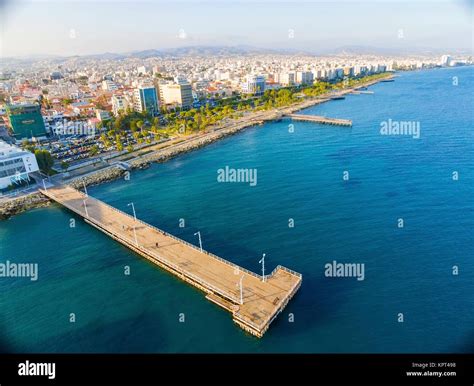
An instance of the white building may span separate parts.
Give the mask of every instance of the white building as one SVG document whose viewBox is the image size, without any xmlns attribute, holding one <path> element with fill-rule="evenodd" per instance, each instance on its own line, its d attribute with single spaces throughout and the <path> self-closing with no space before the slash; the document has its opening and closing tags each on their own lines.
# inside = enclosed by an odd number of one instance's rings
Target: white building
<svg viewBox="0 0 474 386">
<path fill-rule="evenodd" d="M 5 189 L 12 185 L 19 185 L 25 181 L 30 181 L 30 177 L 29 174 L 39 170 L 35 155 L 16 146 L 7 144 L 6 142 L 0 141 L 0 189 Z"/>
<path fill-rule="evenodd" d="M 314 76 L 312 72 L 308 71 L 300 71 L 296 72 L 296 83 L 305 85 L 309 85 L 313 84 L 314 78 Z"/>
<path fill-rule="evenodd" d="M 115 91 L 119 88 L 118 87 L 113 81 L 109 80 L 103 80 L 102 83 L 102 89 L 108 91 Z"/>
<path fill-rule="evenodd" d="M 149 70 L 147 66 L 139 66 L 137 69 L 137 73 L 142 75 L 146 75 L 147 74 Z"/>
<path fill-rule="evenodd" d="M 128 108 L 129 104 L 127 99 L 124 96 L 120 95 L 113 95 L 112 98 L 112 111 L 114 116 L 118 115 L 120 111 L 124 111 Z"/>
<path fill-rule="evenodd" d="M 242 83 L 241 88 L 242 93 L 247 94 L 262 94 L 265 90 L 265 77 L 260 75 L 248 75 L 246 78 L 245 82 Z"/>
<path fill-rule="evenodd" d="M 278 74 L 275 80 L 281 84 L 283 86 L 293 86 L 296 82 L 296 76 L 295 72 L 287 72 Z"/>
<path fill-rule="evenodd" d="M 181 81 L 179 84 L 170 82 L 162 82 L 158 85 L 159 93 L 159 99 L 161 104 L 171 106 L 177 106 L 181 108 L 188 108 L 192 106 L 194 100 L 192 92 L 192 88 L 190 84 Z"/>
<path fill-rule="evenodd" d="M 443 55 L 441 58 L 441 65 L 444 66 L 449 66 L 451 65 L 452 57 L 449 55 Z"/>
</svg>

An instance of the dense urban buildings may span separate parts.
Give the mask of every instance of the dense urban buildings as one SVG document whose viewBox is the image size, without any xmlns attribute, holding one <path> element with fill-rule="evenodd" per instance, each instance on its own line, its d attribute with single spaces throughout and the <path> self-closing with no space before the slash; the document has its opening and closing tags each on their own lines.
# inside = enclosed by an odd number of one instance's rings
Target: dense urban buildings
<svg viewBox="0 0 474 386">
<path fill-rule="evenodd" d="M 27 63 L 13 60 L 5 62 L 0 77 L 0 138 L 23 147 L 28 146 L 50 152 L 56 160 L 56 170 L 63 170 L 66 166 L 114 152 L 121 153 L 168 138 L 172 133 L 187 134 L 214 123 L 223 118 L 221 109 L 228 103 L 226 114 L 233 110 L 240 115 L 247 109 L 260 108 L 257 104 L 271 92 L 287 89 L 297 93 L 305 88 L 325 84 L 332 84 L 386 72 L 472 64 L 472 57 L 436 56 L 395 56 L 344 54 L 331 56 L 291 55 L 272 53 L 246 53 L 232 54 L 215 47 L 215 56 L 193 50 L 188 54 L 158 56 L 150 54 L 111 59 L 106 56 L 88 57 L 66 57 L 59 60 L 35 60 Z M 204 118 L 199 113 L 208 108 L 217 109 Z"/>
</svg>

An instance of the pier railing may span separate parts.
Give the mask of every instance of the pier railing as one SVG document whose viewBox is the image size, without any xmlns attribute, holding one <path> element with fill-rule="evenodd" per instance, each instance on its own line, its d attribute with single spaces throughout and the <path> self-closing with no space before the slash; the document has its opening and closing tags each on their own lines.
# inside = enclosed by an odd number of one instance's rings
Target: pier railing
<svg viewBox="0 0 474 386">
<path fill-rule="evenodd" d="M 240 272 L 242 271 L 259 279 L 262 279 L 262 276 L 255 273 L 244 268 L 240 266 L 230 262 L 214 254 L 203 249 L 202 252 L 215 259 L 223 263 L 232 267 Z M 184 244 L 193 249 L 201 252 L 201 248 L 195 245 L 168 233 L 167 232 L 141 220 L 137 218 L 136 221 L 140 223 L 145 226 L 151 227 L 158 232 L 163 234 L 174 239 L 179 242 Z M 135 217 L 112 206 L 102 201 L 99 201 L 103 204 L 112 210 L 127 216 L 135 221 Z M 80 194 L 86 197 L 83 193 L 79 191 Z M 270 276 L 275 272 L 276 268 L 275 269 Z M 266 275 L 267 278 L 270 275 Z"/>
<path fill-rule="evenodd" d="M 229 261 L 222 258 L 214 254 L 203 249 L 202 252 L 215 259 L 227 265 L 232 267 L 240 272 L 242 271 L 261 280 L 264 277 L 255 273 Z M 177 237 L 151 224 L 145 222 L 137 218 L 136 221 L 140 223 L 145 226 L 150 227 L 162 234 L 172 238 L 179 242 L 180 242 L 195 250 L 201 252 L 201 248 L 195 245 Z M 292 270 L 280 265 L 278 265 L 269 275 L 265 275 L 265 278 L 271 277 L 280 269 L 298 277 L 302 277 L 302 275 Z M 106 206 L 110 209 L 116 212 L 126 216 L 135 221 L 135 218 L 135 217 L 112 206 L 101 200 L 100 203 Z M 74 189 L 84 197 L 88 197 L 83 193 L 76 189 Z"/>
<path fill-rule="evenodd" d="M 169 237 L 191 248 L 233 268 L 238 272 L 243 272 L 256 278 L 262 280 L 261 276 L 206 251 L 201 252 L 201 248 L 189 243 L 114 207 L 104 202 L 88 196 L 79 190 L 69 187 L 74 193 L 72 198 L 68 199 L 69 192 L 57 195 L 52 191 L 45 189 L 40 191 L 47 196 L 57 201 L 67 208 L 84 218 L 86 222 L 104 232 L 149 260 L 176 274 L 184 280 L 189 282 L 206 292 L 218 295 L 236 305 L 240 304 L 240 296 L 230 288 L 222 289 L 188 270 L 182 267 L 171 259 L 163 257 L 159 251 L 149 247 L 147 242 L 140 244 L 137 237 L 140 233 L 136 227 L 140 224 L 150 230 Z M 284 271 L 293 276 L 299 278 L 293 284 L 291 288 L 274 306 L 274 310 L 260 320 L 254 321 L 251 316 L 238 308 L 233 311 L 234 320 L 244 328 L 258 336 L 262 335 L 268 328 L 269 324 L 273 321 L 292 297 L 300 285 L 302 275 L 279 264 L 270 274 L 264 278 L 272 277 L 280 270 Z M 123 219 L 107 221 L 106 212 L 101 218 L 100 213 L 101 206 L 122 216 L 126 216 L 128 228 L 127 232 L 120 231 L 119 227 Z M 136 237 L 129 235 L 132 222 Z M 153 233 L 145 235 L 147 241 L 152 240 Z M 89 203 L 85 202 L 89 198 Z"/>
<path fill-rule="evenodd" d="M 269 316 L 266 320 L 262 322 L 260 326 L 250 320 L 246 319 L 239 311 L 235 312 L 234 315 L 238 319 L 248 324 L 260 332 L 262 326 L 268 327 L 278 315 L 293 296 L 301 284 L 302 278 L 302 274 L 296 272 L 280 265 L 278 265 L 272 272 L 269 276 L 273 276 L 276 271 L 280 269 L 294 275 L 300 279 L 293 285 L 290 291 L 284 299 L 282 299 L 281 304 L 278 309 L 274 314 Z"/>
<path fill-rule="evenodd" d="M 85 211 L 79 210 L 73 206 L 66 203 L 67 202 L 62 202 L 63 205 L 69 209 L 85 218 L 89 223 L 94 224 L 98 226 L 114 236 L 115 237 L 125 242 L 134 248 L 147 255 L 159 261 L 160 263 L 169 267 L 191 279 L 204 287 L 213 291 L 228 299 L 238 305 L 240 301 L 236 296 L 231 295 L 227 291 L 220 289 L 195 275 L 187 271 L 185 271 L 177 265 L 161 257 L 155 252 L 136 244 L 135 240 L 107 228 L 107 224 L 100 221 L 93 217 L 86 215 Z M 101 201 L 100 203 L 121 214 L 129 217 L 134 221 L 134 217 L 111 206 Z M 158 229 L 143 222 L 137 219 L 140 222 L 147 226 Z M 83 197 L 87 197 L 86 195 L 79 191 L 78 191 Z M 46 194 L 50 196 L 55 196 L 48 193 Z M 160 231 L 167 235 L 164 231 Z"/>
</svg>

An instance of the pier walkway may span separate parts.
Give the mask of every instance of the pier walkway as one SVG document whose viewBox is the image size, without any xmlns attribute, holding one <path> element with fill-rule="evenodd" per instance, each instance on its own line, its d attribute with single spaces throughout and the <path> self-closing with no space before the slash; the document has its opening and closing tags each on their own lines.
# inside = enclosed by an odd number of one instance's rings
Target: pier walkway
<svg viewBox="0 0 474 386">
<path fill-rule="evenodd" d="M 270 275 L 266 275 L 264 282 L 261 276 L 192 245 L 96 199 L 68 186 L 55 186 L 40 190 L 43 194 L 84 218 L 85 221 L 155 264 L 163 268 L 206 293 L 206 298 L 231 313 L 235 323 L 248 332 L 261 338 L 272 322 L 283 309 L 301 285 L 302 275 L 278 265 Z"/>
<path fill-rule="evenodd" d="M 332 118 L 321 116 L 301 114 L 288 114 L 288 117 L 292 118 L 294 120 L 306 121 L 332 125 L 348 126 L 352 126 L 352 121 L 350 120 L 344 119 Z"/>
</svg>

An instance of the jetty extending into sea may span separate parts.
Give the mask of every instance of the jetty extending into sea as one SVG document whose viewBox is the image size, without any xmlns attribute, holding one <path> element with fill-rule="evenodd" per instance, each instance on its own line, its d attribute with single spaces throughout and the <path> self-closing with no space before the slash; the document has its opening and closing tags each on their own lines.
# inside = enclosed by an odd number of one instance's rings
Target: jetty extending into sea
<svg viewBox="0 0 474 386">
<path fill-rule="evenodd" d="M 348 126 L 352 126 L 352 122 L 351 120 L 335 118 L 314 115 L 300 114 L 290 114 L 287 116 L 293 119 L 293 120 L 306 121 L 324 124 L 331 125 Z"/>
<path fill-rule="evenodd" d="M 296 293 L 302 282 L 302 275 L 279 265 L 268 275 L 259 275 L 206 251 L 136 218 L 135 214 L 132 216 L 69 186 L 45 186 L 40 190 L 42 194 L 67 208 L 83 218 L 87 223 L 101 231 L 143 257 L 204 292 L 207 299 L 231 313 L 235 323 L 246 331 L 258 337 L 262 337 L 272 322 Z"/>
</svg>

